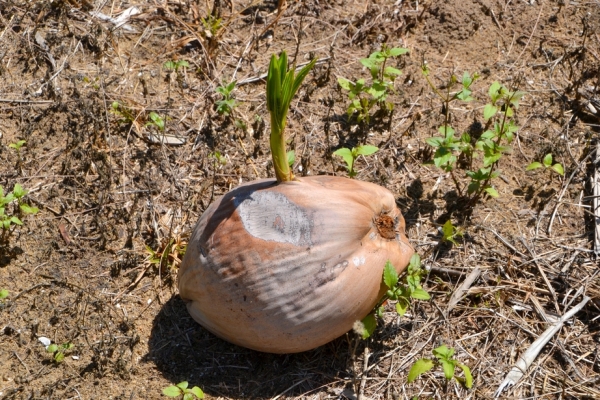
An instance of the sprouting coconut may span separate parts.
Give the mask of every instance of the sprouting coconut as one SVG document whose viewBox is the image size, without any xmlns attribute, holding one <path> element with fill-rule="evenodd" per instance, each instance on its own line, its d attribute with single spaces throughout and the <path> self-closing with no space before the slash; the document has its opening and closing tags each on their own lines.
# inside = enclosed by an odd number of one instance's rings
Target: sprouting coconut
<svg viewBox="0 0 600 400">
<path fill-rule="evenodd" d="M 383 267 L 388 259 L 400 272 L 405 269 L 414 251 L 406 238 L 404 220 L 390 191 L 375 184 L 335 176 L 294 177 L 289 166 L 285 149 L 285 134 L 286 116 L 292 98 L 315 61 L 304 67 L 296 77 L 294 69 L 287 71 L 287 57 L 284 51 L 280 57 L 272 56 L 267 79 L 267 103 L 271 118 L 270 144 L 277 179 L 258 180 L 239 186 L 212 203 L 201 217 L 191 237 L 179 273 L 179 291 L 194 319 L 214 334 L 233 343 L 256 350 L 274 353 L 289 353 L 305 351 L 322 345 L 342 335 L 370 312 L 387 289 L 382 283 Z"/>
</svg>

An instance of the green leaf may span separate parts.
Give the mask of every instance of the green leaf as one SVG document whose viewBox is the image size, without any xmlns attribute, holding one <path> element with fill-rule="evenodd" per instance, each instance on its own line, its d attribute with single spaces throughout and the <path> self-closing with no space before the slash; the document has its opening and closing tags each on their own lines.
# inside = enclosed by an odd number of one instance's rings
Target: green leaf
<svg viewBox="0 0 600 400">
<path fill-rule="evenodd" d="M 19 199 L 26 195 L 27 193 L 27 191 L 23 189 L 21 185 L 17 183 L 14 187 L 12 192 L 17 199 Z"/>
<path fill-rule="evenodd" d="M 10 219 L 11 222 L 17 225 L 23 225 L 22 221 L 17 217 L 16 216 L 12 216 Z"/>
<path fill-rule="evenodd" d="M 552 159 L 553 161 L 552 154 L 548 153 L 543 159 L 543 165 L 546 167 L 550 167 L 552 164 Z"/>
<path fill-rule="evenodd" d="M 493 117 L 497 112 L 499 108 L 489 103 L 485 105 L 483 113 L 484 119 L 486 121 Z"/>
<path fill-rule="evenodd" d="M 193 394 L 188 392 L 184 394 L 182 400 L 194 400 L 194 398 Z"/>
<path fill-rule="evenodd" d="M 375 146 L 369 145 L 361 145 L 353 149 L 356 151 L 356 155 L 362 155 L 367 156 L 373 154 L 379 150 L 379 148 Z"/>
<path fill-rule="evenodd" d="M 443 144 L 444 140 L 444 138 L 436 137 L 432 137 L 427 139 L 426 138 L 426 143 L 433 147 L 439 147 Z"/>
<path fill-rule="evenodd" d="M 383 274 L 383 280 L 387 287 L 391 289 L 392 289 L 397 285 L 398 281 L 398 274 L 396 270 L 390 261 L 388 260 L 385 265 L 384 271 Z"/>
<path fill-rule="evenodd" d="M 440 346 L 432 350 L 432 353 L 440 360 L 444 359 L 448 360 L 452 357 L 454 353 L 454 349 L 450 348 L 443 344 L 443 345 Z"/>
<path fill-rule="evenodd" d="M 400 297 L 395 305 L 396 310 L 398 314 L 398 315 L 403 316 L 405 316 L 404 315 L 408 309 L 409 305 L 409 303 L 405 298 L 401 297 Z"/>
<path fill-rule="evenodd" d="M 462 369 L 465 376 L 465 379 L 464 386 L 469 389 L 472 388 L 473 382 L 473 378 L 469 367 L 463 364 L 458 363 L 458 366 Z"/>
<path fill-rule="evenodd" d="M 398 76 L 402 74 L 402 71 L 393 67 L 387 66 L 384 70 L 384 74 L 389 76 L 394 75 L 394 76 Z"/>
<path fill-rule="evenodd" d="M 440 360 L 446 379 L 451 380 L 454 375 L 455 365 L 453 361 L 454 360 L 448 360 L 442 359 L 444 360 Z"/>
<path fill-rule="evenodd" d="M 365 339 L 369 338 L 374 332 L 376 328 L 377 324 L 375 316 L 373 313 L 369 314 L 361 321 L 363 326 L 362 338 Z"/>
<path fill-rule="evenodd" d="M 499 98 L 500 94 L 501 86 L 499 82 L 495 81 L 490 86 L 488 93 L 493 103 Z"/>
<path fill-rule="evenodd" d="M 449 238 L 453 238 L 455 228 L 453 225 L 451 220 L 447 220 L 442 227 L 443 240 L 449 240 Z"/>
<path fill-rule="evenodd" d="M 526 169 L 527 171 L 537 169 L 543 167 L 543 165 L 539 162 L 532 162 L 532 163 L 528 165 Z"/>
<path fill-rule="evenodd" d="M 295 160 L 295 151 L 293 150 L 291 150 L 287 152 L 287 156 L 288 164 L 290 167 L 294 164 Z"/>
<path fill-rule="evenodd" d="M 189 385 L 187 381 L 183 381 L 179 383 L 176 386 L 182 390 L 183 392 L 186 388 L 187 390 L 188 385 Z"/>
<path fill-rule="evenodd" d="M 418 300 L 428 300 L 431 298 L 428 292 L 425 290 L 421 288 L 417 288 L 413 290 L 411 294 L 411 297 Z"/>
<path fill-rule="evenodd" d="M 455 134 L 455 131 L 451 126 L 447 125 L 443 125 L 438 128 L 438 132 L 442 134 L 447 139 Z"/>
<path fill-rule="evenodd" d="M 462 84 L 464 88 L 469 88 L 473 80 L 470 75 L 468 71 L 465 71 L 462 78 Z"/>
<path fill-rule="evenodd" d="M 498 198 L 499 196 L 499 194 L 495 188 L 491 187 L 487 187 L 483 190 L 487 193 L 492 197 L 494 198 Z"/>
<path fill-rule="evenodd" d="M 179 397 L 182 392 L 180 388 L 176 386 L 172 385 L 163 389 L 162 393 L 167 396 L 170 397 Z"/>
<path fill-rule="evenodd" d="M 392 57 L 396 57 L 400 55 L 403 55 L 409 52 L 409 49 L 405 48 L 391 48 L 393 49 L 389 49 L 389 55 Z"/>
<path fill-rule="evenodd" d="M 407 382 L 410 383 L 412 382 L 421 375 L 427 372 L 433 368 L 434 364 L 432 360 L 424 358 L 416 361 L 411 368 L 408 374 Z"/>
<path fill-rule="evenodd" d="M 341 148 L 333 152 L 333 154 L 342 157 L 345 162 L 347 165 L 348 172 L 349 170 L 350 172 L 353 168 L 354 158 L 350 149 L 346 148 Z"/>
<path fill-rule="evenodd" d="M 64 353 L 60 352 L 56 352 L 54 356 L 54 359 L 56 363 L 61 363 L 64 359 L 65 356 Z"/>
<path fill-rule="evenodd" d="M 58 349 L 58 345 L 56 344 L 50 344 L 46 349 L 47 352 L 49 353 L 53 353 L 57 351 Z"/>
<path fill-rule="evenodd" d="M 549 167 L 560 175 L 562 176 L 564 175 L 564 171 L 563 166 L 559 163 L 557 163 Z"/>
<path fill-rule="evenodd" d="M 346 90 L 351 91 L 354 84 L 350 81 L 347 79 L 340 77 L 338 77 L 338 84 L 339 84 L 341 88 Z"/>
<path fill-rule="evenodd" d="M 6 299 L 8 297 L 9 293 L 9 291 L 5 289 L 1 289 L 0 292 L 0 300 Z"/>
<path fill-rule="evenodd" d="M 203 399 L 204 398 L 204 394 L 202 390 L 199 387 L 195 386 L 189 391 L 192 393 L 199 399 Z"/>
<path fill-rule="evenodd" d="M 35 214 L 40 210 L 36 207 L 32 207 L 25 203 L 24 203 L 20 205 L 20 210 L 26 214 Z"/>
</svg>

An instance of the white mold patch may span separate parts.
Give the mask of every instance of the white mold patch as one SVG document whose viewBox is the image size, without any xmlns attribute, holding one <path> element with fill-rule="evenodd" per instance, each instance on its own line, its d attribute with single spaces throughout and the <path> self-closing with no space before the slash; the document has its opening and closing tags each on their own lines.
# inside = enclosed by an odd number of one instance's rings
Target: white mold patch
<svg viewBox="0 0 600 400">
<path fill-rule="evenodd" d="M 281 243 L 288 243 L 298 246 L 312 246 L 311 240 L 312 222 L 306 212 L 299 207 L 282 194 L 268 191 L 257 191 L 242 197 L 235 197 L 234 202 L 245 229 L 248 233 L 257 238 L 268 241 L 273 241 Z"/>
</svg>

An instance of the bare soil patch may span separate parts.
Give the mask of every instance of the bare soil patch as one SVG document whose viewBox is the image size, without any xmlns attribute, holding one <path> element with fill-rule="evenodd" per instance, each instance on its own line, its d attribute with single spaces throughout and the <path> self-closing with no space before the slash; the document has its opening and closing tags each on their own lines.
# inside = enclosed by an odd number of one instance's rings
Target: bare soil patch
<svg viewBox="0 0 600 400">
<path fill-rule="evenodd" d="M 0 303 L 0 399 L 125 399 L 162 398 L 162 388 L 184 380 L 201 387 L 210 399 L 329 399 L 491 398 L 513 364 L 548 326 L 543 314 L 559 317 L 586 294 L 592 300 L 552 338 L 518 385 L 502 393 L 503 398 L 600 398 L 600 278 L 594 247 L 595 216 L 592 211 L 595 150 L 600 133 L 600 9 L 599 1 L 402 1 L 308 0 L 283 2 L 280 9 L 276 1 L 120 2 L 61 0 L 51 2 L 7 0 L 0 3 L 0 182 L 6 193 L 18 183 L 29 191 L 26 201 L 40 209 L 0 242 L 0 288 L 10 292 Z M 381 325 L 371 339 L 363 342 L 353 332 L 313 351 L 289 355 L 264 354 L 234 346 L 213 336 L 192 320 L 176 291 L 176 269 L 191 229 L 212 200 L 242 182 L 274 176 L 268 144 L 269 124 L 263 79 L 271 54 L 286 50 L 300 65 L 315 56 L 320 60 L 293 103 L 288 124 L 297 175 L 348 174 L 333 150 L 367 143 L 380 147 L 378 154 L 357 160 L 357 178 L 390 188 L 406 218 L 407 234 L 430 272 L 424 286 L 434 297 L 428 302 L 415 302 L 405 317 L 398 317 L 390 304 Z M 442 105 L 420 72 L 425 61 L 440 90 L 452 74 L 481 73 L 473 88 L 474 101 L 451 109 L 453 126 L 460 132 L 480 130 L 488 88 L 493 81 L 528 92 L 514 118 L 519 126 L 512 152 L 501 159 L 495 186 L 501 196 L 466 207 L 449 174 L 429 164 L 433 149 L 424 141 L 435 134 L 444 119 Z M 403 72 L 390 99 L 394 113 L 374 113 L 368 126 L 358 124 L 346 114 L 349 98 L 337 83 L 338 76 L 353 80 L 369 77 L 359 61 L 385 44 L 409 48 L 410 53 L 393 62 Z M 457 359 L 470 366 L 476 382 L 470 391 L 436 371 L 409 385 L 405 381 L 412 363 L 443 343 L 455 348 Z M 230 117 L 217 114 L 214 104 L 223 98 L 214 89 L 234 79 L 238 81 L 232 97 L 239 103 Z M 527 165 L 549 153 L 566 168 L 564 178 L 545 170 L 525 171 Z M 54 363 L 38 337 L 74 344 L 62 363 Z M 483 271 L 451 312 L 444 314 L 451 296 L 476 266 Z M 449 218 L 466 232 L 457 247 L 442 242 L 439 229 Z M 122 25 L 113 22 L 132 6 L 138 12 Z M 189 66 L 167 71 L 167 61 L 186 61 Z M 210 14 L 221 19 L 221 28 L 211 32 Z M 151 120 L 152 111 L 165 122 L 164 132 Z M 26 140 L 19 153 L 7 145 Z M 221 153 L 225 163 L 216 162 L 215 152 Z"/>
</svg>

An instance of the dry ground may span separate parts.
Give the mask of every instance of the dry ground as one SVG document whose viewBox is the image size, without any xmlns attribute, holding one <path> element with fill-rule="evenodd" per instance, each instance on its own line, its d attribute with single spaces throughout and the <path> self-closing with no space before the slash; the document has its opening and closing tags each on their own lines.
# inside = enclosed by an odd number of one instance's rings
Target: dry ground
<svg viewBox="0 0 600 400">
<path fill-rule="evenodd" d="M 0 397 L 8 399 L 160 399 L 162 388 L 185 379 L 202 388 L 209 398 L 369 398 L 373 399 L 446 398 L 490 398 L 517 359 L 547 327 L 542 314 L 562 315 L 579 289 L 592 300 L 554 336 L 516 387 L 504 392 L 502 398 L 600 398 L 600 281 L 593 246 L 594 218 L 591 211 L 594 149 L 600 130 L 600 1 L 432 0 L 423 1 L 289 0 L 279 15 L 275 1 L 195 1 L 4 0 L 0 2 L 0 183 L 8 191 L 17 183 L 30 190 L 27 200 L 40 209 L 0 243 L 0 288 L 10 292 L 0 304 Z M 268 355 L 233 346 L 209 334 L 189 317 L 175 287 L 177 251 L 210 201 L 241 182 L 271 176 L 264 80 L 255 79 L 265 72 L 270 55 L 285 49 L 301 63 L 313 56 L 323 60 L 308 77 L 290 112 L 291 145 L 297 152 L 296 172 L 312 174 L 347 174 L 332 150 L 368 142 L 381 148 L 375 156 L 358 160 L 358 179 L 379 183 L 393 191 L 406 218 L 408 234 L 430 272 L 424 286 L 434 296 L 430 302 L 417 302 L 403 319 L 390 308 L 374 337 L 364 342 L 351 333 L 313 351 L 291 355 Z M 454 126 L 461 132 L 479 126 L 488 86 L 495 80 L 527 92 L 515 118 L 520 128 L 511 153 L 500 160 L 499 197 L 478 202 L 473 209 L 465 208 L 449 175 L 427 164 L 432 152 L 424 140 L 434 135 L 442 120 L 441 103 L 420 74 L 422 62 L 427 62 L 440 89 L 452 73 L 479 72 L 482 76 L 474 85 L 474 101 L 451 108 Z M 393 62 L 404 71 L 390 100 L 396 105 L 392 116 L 375 115 L 367 128 L 346 117 L 347 96 L 336 83 L 339 76 L 355 80 L 368 74 L 357 61 L 384 44 L 409 48 L 411 53 Z M 468 391 L 434 371 L 411 385 L 405 383 L 410 365 L 442 342 L 455 348 L 457 358 L 472 368 L 476 384 Z M 239 103 L 232 118 L 215 112 L 216 87 L 233 79 L 240 82 L 232 95 Z M 525 172 L 525 166 L 549 153 L 566 168 L 564 178 L 547 171 Z M 62 363 L 53 363 L 38 337 L 75 344 Z M 451 295 L 477 266 L 483 271 L 453 311 L 444 316 Z M 456 247 L 442 243 L 438 228 L 449 219 L 467 233 Z M 155 140 L 162 133 L 147 122 L 152 111 L 164 118 L 169 144 Z M 140 11 L 123 27 L 101 17 L 116 17 L 133 5 Z M 222 17 L 222 28 L 211 36 L 202 22 L 213 11 Z M 172 256 L 161 268 L 151 262 L 150 250 L 162 252 L 171 242 Z M 167 72 L 165 61 L 187 60 L 189 67 Z M 227 164 L 218 166 L 209 154 L 219 151 Z M 26 139 L 19 154 L 7 145 Z"/>
</svg>

